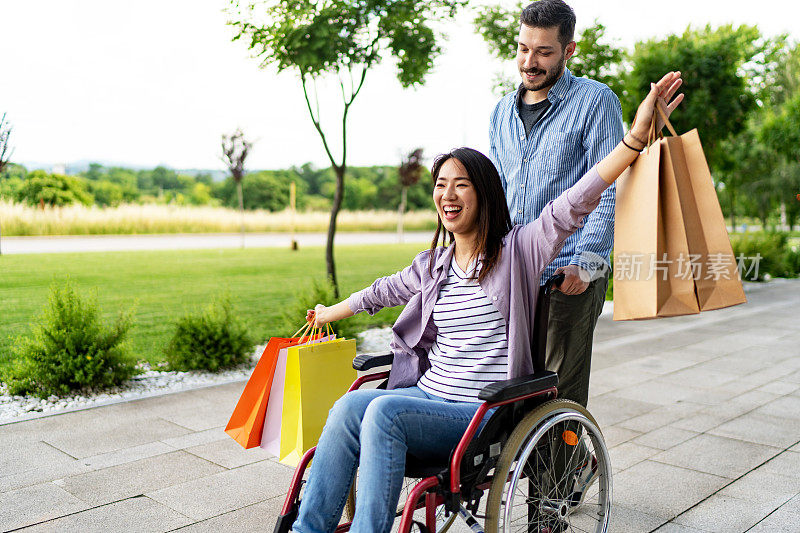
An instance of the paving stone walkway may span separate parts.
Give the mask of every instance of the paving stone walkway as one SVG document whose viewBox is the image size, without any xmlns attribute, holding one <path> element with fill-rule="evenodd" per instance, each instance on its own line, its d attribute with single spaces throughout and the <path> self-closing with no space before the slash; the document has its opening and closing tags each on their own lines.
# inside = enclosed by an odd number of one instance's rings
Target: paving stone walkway
<svg viewBox="0 0 800 533">
<path fill-rule="evenodd" d="M 694 316 L 642 322 L 612 322 L 610 316 L 602 315 L 596 334 L 589 409 L 597 418 L 610 448 L 615 482 L 611 532 L 800 532 L 800 281 L 781 281 L 748 287 L 749 304 Z M 120 531 L 271 531 L 292 472 L 258 449 L 244 451 L 222 431 L 244 385 L 236 383 L 0 426 L 0 531 L 63 532 Z"/>
</svg>

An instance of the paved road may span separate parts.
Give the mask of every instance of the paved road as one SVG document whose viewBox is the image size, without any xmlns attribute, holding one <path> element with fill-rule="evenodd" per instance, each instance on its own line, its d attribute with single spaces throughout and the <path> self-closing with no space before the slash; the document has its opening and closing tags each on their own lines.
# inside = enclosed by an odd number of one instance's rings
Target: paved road
<svg viewBox="0 0 800 533">
<path fill-rule="evenodd" d="M 693 533 L 704 532 L 797 533 L 800 529 L 800 366 L 797 309 L 800 298 L 800 280 L 780 281 L 747 287 L 749 304 L 693 316 L 638 322 L 612 322 L 609 315 L 601 316 L 596 332 L 589 409 L 597 418 L 610 450 L 615 477 L 611 533 Z M 292 472 L 259 449 L 244 450 L 222 431 L 244 385 L 235 383 L 0 426 L 0 531 L 184 531 L 188 532 L 271 531 Z"/>
<path fill-rule="evenodd" d="M 231 248 L 241 247 L 242 241 L 240 234 L 178 234 L 176 235 L 128 235 L 94 236 L 32 237 L 3 237 L 0 241 L 0 252 L 7 254 L 126 251 Z M 393 232 L 338 232 L 334 242 L 341 245 L 372 244 L 387 244 L 399 242 L 397 234 Z M 249 248 L 272 247 L 289 247 L 291 240 L 289 233 L 250 233 L 245 235 L 244 247 Z M 324 246 L 326 242 L 326 233 L 298 233 L 295 237 L 300 247 Z M 433 233 L 429 232 L 406 232 L 402 241 L 408 243 L 430 243 Z"/>
</svg>

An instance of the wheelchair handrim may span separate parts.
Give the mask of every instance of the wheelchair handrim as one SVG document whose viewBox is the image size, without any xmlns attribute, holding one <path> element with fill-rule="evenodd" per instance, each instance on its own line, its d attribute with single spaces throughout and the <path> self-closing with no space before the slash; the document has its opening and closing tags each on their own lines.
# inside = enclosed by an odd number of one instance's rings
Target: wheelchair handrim
<svg viewBox="0 0 800 533">
<path fill-rule="evenodd" d="M 567 409 L 554 410 L 555 415 L 547 419 L 544 423 L 540 425 L 530 438 L 517 459 L 517 465 L 525 465 L 533 450 L 544 435 L 552 428 L 561 422 L 570 421 L 581 422 L 589 431 L 589 436 L 592 441 L 595 452 L 600 454 L 602 458 L 598 457 L 598 461 L 603 461 L 604 465 L 608 465 L 608 470 L 610 474 L 610 458 L 607 450 L 602 441 L 598 439 L 598 435 L 602 435 L 597 426 L 583 414 Z M 602 506 L 605 510 L 601 523 L 601 531 L 607 531 L 612 500 L 612 483 L 611 475 L 603 475 L 599 481 Z M 523 468 L 516 468 L 509 483 L 509 487 L 506 496 L 506 504 L 504 512 L 503 533 L 508 533 L 508 526 L 512 520 L 511 514 L 513 509 L 514 491 L 522 474 Z"/>
</svg>

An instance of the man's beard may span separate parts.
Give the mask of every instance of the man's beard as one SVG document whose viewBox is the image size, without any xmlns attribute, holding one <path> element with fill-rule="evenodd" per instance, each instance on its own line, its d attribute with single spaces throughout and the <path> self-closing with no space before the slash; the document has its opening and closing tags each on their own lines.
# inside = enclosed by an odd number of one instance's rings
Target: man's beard
<svg viewBox="0 0 800 533">
<path fill-rule="evenodd" d="M 520 70 L 523 85 L 527 91 L 539 91 L 550 87 L 555 84 L 562 74 L 564 70 L 566 61 L 565 55 L 562 51 L 562 56 L 557 65 L 550 70 L 546 71 L 539 69 Z M 525 72 L 535 74 L 546 74 L 543 80 L 537 83 L 529 82 L 525 79 L 524 74 Z"/>
</svg>

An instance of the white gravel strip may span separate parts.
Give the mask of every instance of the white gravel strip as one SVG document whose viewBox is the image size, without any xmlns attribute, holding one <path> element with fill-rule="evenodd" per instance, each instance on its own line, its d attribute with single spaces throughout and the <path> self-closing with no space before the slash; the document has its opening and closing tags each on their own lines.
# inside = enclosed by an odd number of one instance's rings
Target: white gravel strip
<svg viewBox="0 0 800 533">
<path fill-rule="evenodd" d="M 61 397 L 53 396 L 43 400 L 36 397 L 11 396 L 6 393 L 5 385 L 0 384 L 0 425 L 74 411 L 200 388 L 228 383 L 244 381 L 248 379 L 254 366 L 264 349 L 263 345 L 256 348 L 251 362 L 241 367 L 217 373 L 196 371 L 180 372 L 165 372 L 151 369 L 147 363 L 140 363 L 139 367 L 142 372 L 121 386 L 96 393 L 87 392 L 70 396 Z M 391 327 L 369 329 L 358 335 L 358 353 L 378 352 L 387 350 L 391 339 Z M 767 284 L 761 283 L 745 283 L 744 288 L 747 293 L 757 292 Z M 602 314 L 609 315 L 613 313 L 613 302 L 605 302 Z M 770 284 L 786 282 L 788 280 L 779 279 L 770 281 Z"/>
<path fill-rule="evenodd" d="M 162 371 L 151 369 L 149 363 L 141 362 L 137 367 L 141 372 L 121 386 L 94 393 L 88 391 L 68 396 L 51 396 L 45 400 L 35 397 L 13 396 L 7 394 L 5 385 L 0 383 L 0 425 L 85 409 L 217 385 L 247 380 L 264 349 L 264 345 L 257 347 L 250 363 L 237 368 L 217 373 L 198 371 L 177 372 L 173 371 Z M 359 353 L 365 353 L 381 351 L 387 349 L 391 336 L 391 327 L 366 330 L 359 334 Z"/>
</svg>

